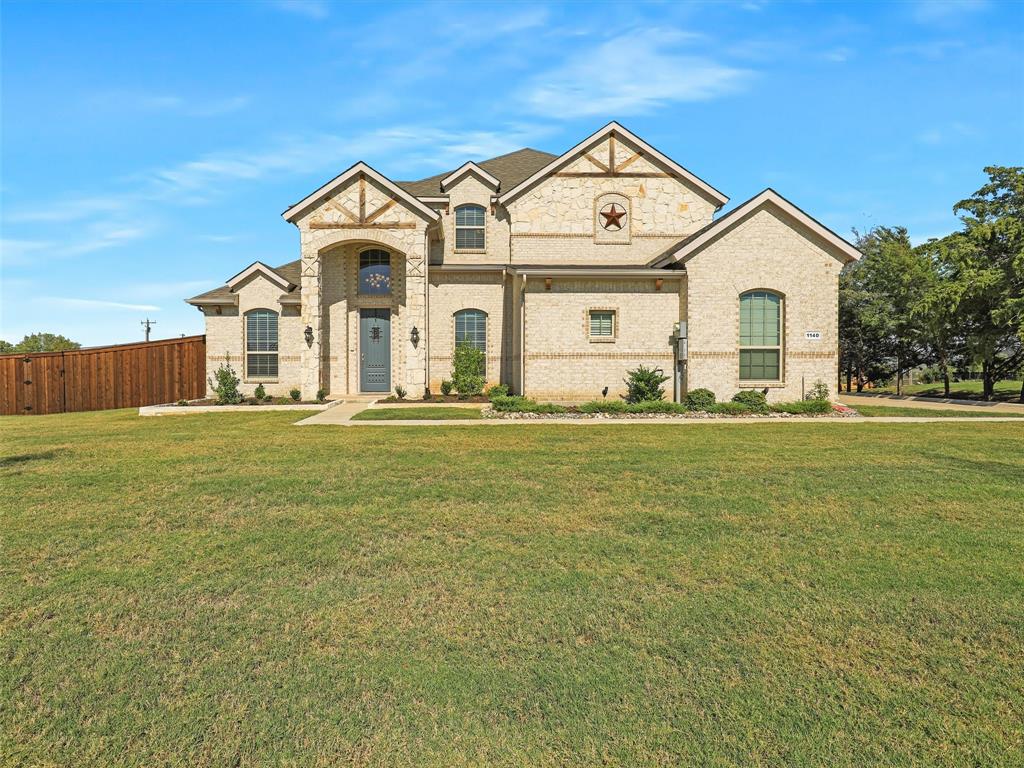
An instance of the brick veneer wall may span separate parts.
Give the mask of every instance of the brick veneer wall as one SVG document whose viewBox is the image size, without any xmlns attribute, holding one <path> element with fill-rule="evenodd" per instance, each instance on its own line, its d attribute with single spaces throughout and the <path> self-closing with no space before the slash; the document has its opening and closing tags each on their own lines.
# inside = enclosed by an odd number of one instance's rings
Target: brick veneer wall
<svg viewBox="0 0 1024 768">
<path fill-rule="evenodd" d="M 782 220 L 779 213 L 761 207 L 686 263 L 689 305 L 687 314 L 690 351 L 688 389 L 703 387 L 713 390 L 720 400 L 731 398 L 740 388 L 769 388 L 769 401 L 796 400 L 817 381 L 825 383 L 834 394 L 837 373 L 838 325 L 838 277 L 842 264 L 825 250 L 818 238 L 801 227 Z M 739 383 L 739 294 L 753 289 L 767 289 L 783 294 L 783 382 Z M 806 331 L 821 332 L 820 340 L 805 339 Z"/>
</svg>

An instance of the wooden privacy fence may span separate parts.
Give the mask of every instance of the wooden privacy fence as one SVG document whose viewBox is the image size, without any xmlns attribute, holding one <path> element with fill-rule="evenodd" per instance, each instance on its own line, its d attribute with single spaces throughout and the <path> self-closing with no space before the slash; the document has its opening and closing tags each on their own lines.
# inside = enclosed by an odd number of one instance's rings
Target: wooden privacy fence
<svg viewBox="0 0 1024 768">
<path fill-rule="evenodd" d="M 205 335 L 157 341 L 57 352 L 0 355 L 0 411 L 3 415 L 26 414 L 43 414 L 123 408 L 174 402 L 180 399 L 195 399 L 205 396 Z"/>
</svg>

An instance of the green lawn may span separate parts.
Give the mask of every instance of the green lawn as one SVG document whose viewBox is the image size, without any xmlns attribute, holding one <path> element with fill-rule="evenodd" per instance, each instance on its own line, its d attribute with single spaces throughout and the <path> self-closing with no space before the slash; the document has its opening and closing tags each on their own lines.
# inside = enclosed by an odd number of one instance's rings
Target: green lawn
<svg viewBox="0 0 1024 768">
<path fill-rule="evenodd" d="M 472 407 L 415 406 L 388 407 L 367 409 L 352 416 L 352 420 L 378 421 L 383 420 L 419 420 L 442 419 L 465 419 L 470 420 L 482 418 L 480 409 Z"/>
<path fill-rule="evenodd" d="M 862 405 L 858 403 L 853 406 L 862 416 L 869 417 L 889 416 L 932 417 L 1024 417 L 1024 413 L 1005 412 L 986 410 L 982 407 L 978 407 L 978 410 L 964 410 L 912 407 Z M 976 406 L 968 406 L 972 409 Z"/>
<path fill-rule="evenodd" d="M 464 427 L 294 428 L 295 413 L 276 412 L 142 418 L 124 412 L 0 418 L 0 764 L 64 766 L 769 766 L 1024 765 L 1024 429 L 1009 423 L 940 424 L 812 423 Z"/>
<path fill-rule="evenodd" d="M 950 397 L 957 399 L 982 399 L 982 381 L 964 381 L 962 382 L 951 382 Z M 1019 402 L 1022 381 L 1018 380 L 1002 380 L 995 383 L 994 391 L 994 399 L 1008 401 Z M 903 395 L 945 397 L 942 381 L 936 383 L 907 385 L 903 387 Z M 880 393 L 895 394 L 895 386 L 874 389 L 865 391 L 866 394 Z"/>
</svg>

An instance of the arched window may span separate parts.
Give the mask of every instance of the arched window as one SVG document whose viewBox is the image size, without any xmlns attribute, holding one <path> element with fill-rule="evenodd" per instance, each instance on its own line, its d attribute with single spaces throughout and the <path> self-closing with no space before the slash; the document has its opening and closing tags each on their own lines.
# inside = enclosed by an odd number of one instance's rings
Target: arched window
<svg viewBox="0 0 1024 768">
<path fill-rule="evenodd" d="M 265 309 L 255 309 L 246 314 L 246 378 L 276 378 L 278 374 L 278 313 Z"/>
<path fill-rule="evenodd" d="M 456 249 L 462 249 L 481 250 L 485 248 L 485 211 L 483 207 L 476 205 L 465 205 L 457 208 L 455 212 L 456 221 L 455 225 L 456 241 L 455 245 Z"/>
<path fill-rule="evenodd" d="M 745 293 L 740 296 L 740 337 L 739 348 L 740 364 L 739 377 L 741 381 L 768 382 L 781 380 L 781 352 L 783 343 L 782 324 L 782 296 L 769 291 L 760 290 Z"/>
<path fill-rule="evenodd" d="M 387 251 L 380 249 L 369 249 L 361 252 L 359 258 L 359 294 L 368 295 L 386 295 L 391 293 L 392 278 L 391 273 L 390 255 Z"/>
<path fill-rule="evenodd" d="M 482 310 L 472 309 L 465 309 L 455 313 L 455 347 L 467 345 L 479 350 L 486 356 L 486 314 Z M 486 367 L 486 357 L 485 358 L 484 367 Z"/>
</svg>

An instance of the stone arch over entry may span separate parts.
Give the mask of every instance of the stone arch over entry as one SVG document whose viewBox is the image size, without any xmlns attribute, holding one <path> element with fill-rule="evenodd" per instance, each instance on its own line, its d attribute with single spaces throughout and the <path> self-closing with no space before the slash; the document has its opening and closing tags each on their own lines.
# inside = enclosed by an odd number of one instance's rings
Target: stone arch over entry
<svg viewBox="0 0 1024 768">
<path fill-rule="evenodd" d="M 402 385 L 410 392 L 422 391 L 425 384 L 425 342 L 411 343 L 411 327 L 417 326 L 421 340 L 426 338 L 424 259 L 425 228 L 387 230 L 375 228 L 306 229 L 302 233 L 302 324 L 313 329 L 313 343 L 309 344 L 303 357 L 303 389 L 312 396 L 322 387 L 334 396 L 359 393 L 358 363 L 359 359 L 357 331 L 360 308 L 389 308 L 391 320 L 391 380 L 394 385 Z M 358 291 L 358 253 L 368 248 L 380 248 L 391 254 L 392 291 L 389 296 L 361 296 Z"/>
</svg>

